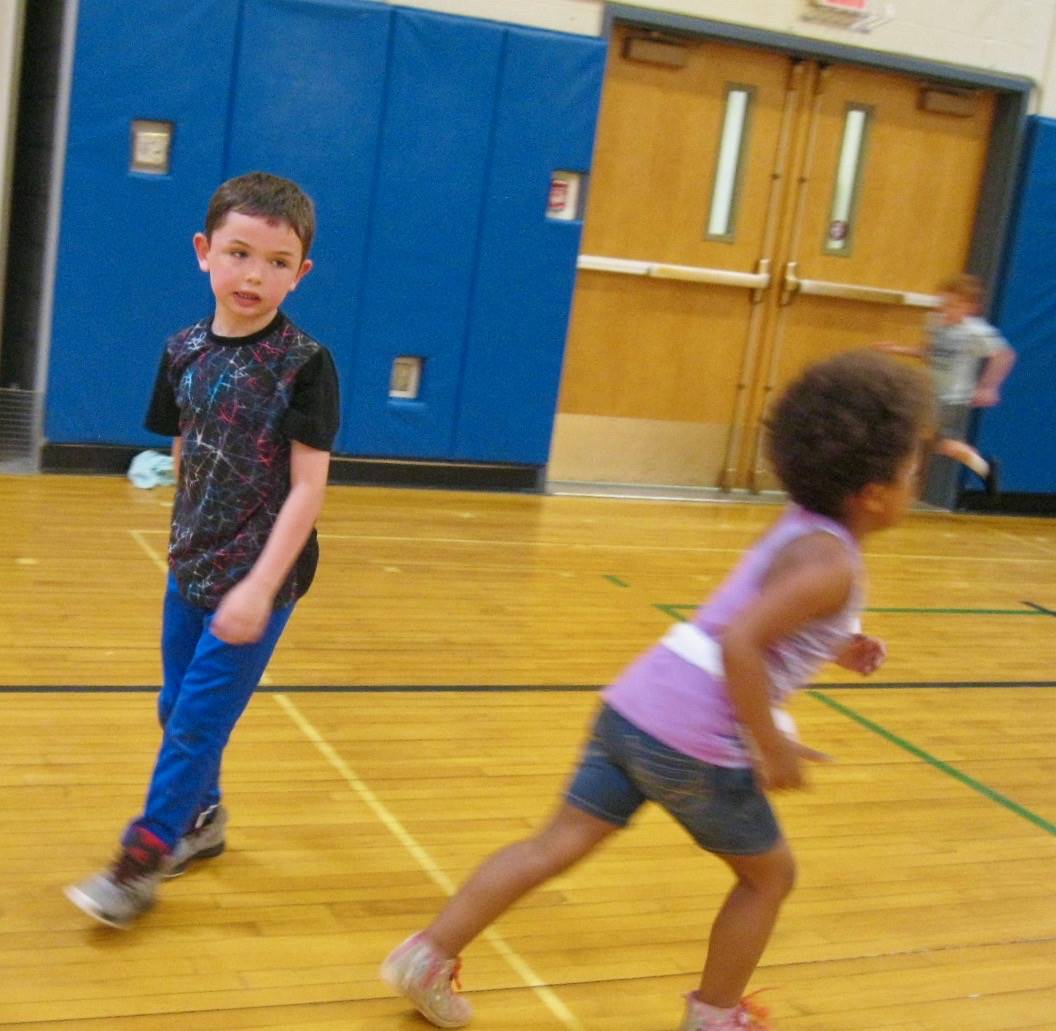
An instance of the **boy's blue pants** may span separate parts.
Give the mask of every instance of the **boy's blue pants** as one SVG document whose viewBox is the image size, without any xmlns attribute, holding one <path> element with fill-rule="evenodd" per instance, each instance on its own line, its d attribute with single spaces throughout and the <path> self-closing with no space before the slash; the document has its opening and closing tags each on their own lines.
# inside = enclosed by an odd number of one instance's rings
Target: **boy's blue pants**
<svg viewBox="0 0 1056 1031">
<path fill-rule="evenodd" d="M 165 595 L 162 634 L 164 684 L 158 699 L 158 716 L 164 732 L 162 743 L 147 795 L 144 814 L 130 825 L 147 829 L 171 847 L 191 828 L 199 812 L 220 801 L 219 777 L 222 754 L 234 726 L 246 708 L 295 606 L 291 605 L 274 611 L 260 640 L 248 645 L 229 645 L 208 632 L 215 613 L 189 604 L 181 595 L 171 574 Z"/>
</svg>

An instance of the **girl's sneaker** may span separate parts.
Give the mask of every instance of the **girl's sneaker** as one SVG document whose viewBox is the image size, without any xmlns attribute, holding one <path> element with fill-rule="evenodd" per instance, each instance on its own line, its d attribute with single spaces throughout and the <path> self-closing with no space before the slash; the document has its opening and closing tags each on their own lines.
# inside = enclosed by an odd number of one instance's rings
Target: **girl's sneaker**
<svg viewBox="0 0 1056 1031">
<path fill-rule="evenodd" d="M 723 1017 L 714 1017 L 705 1014 L 704 1004 L 700 1002 L 695 993 L 690 993 L 686 998 L 686 1011 L 679 1031 L 775 1031 L 767 1022 L 768 1011 L 747 997 L 728 1015 Z"/>
<path fill-rule="evenodd" d="M 218 803 L 199 815 L 192 830 L 181 838 L 163 865 L 162 876 L 167 879 L 178 877 L 186 871 L 192 862 L 202 859 L 213 858 L 222 854 L 225 848 L 225 833 L 228 816 L 226 808 Z"/>
<path fill-rule="evenodd" d="M 395 949 L 382 964 L 379 975 L 390 987 L 407 998 L 425 1018 L 438 1028 L 461 1028 L 469 1022 L 472 1016 L 472 1006 L 457 993 L 461 960 L 446 958 L 420 933 L 409 938 Z"/>
</svg>

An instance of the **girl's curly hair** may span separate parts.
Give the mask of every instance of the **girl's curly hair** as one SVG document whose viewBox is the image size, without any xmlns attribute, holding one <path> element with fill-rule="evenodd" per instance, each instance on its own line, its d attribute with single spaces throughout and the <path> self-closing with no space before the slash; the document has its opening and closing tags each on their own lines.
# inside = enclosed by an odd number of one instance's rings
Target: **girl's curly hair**
<svg viewBox="0 0 1056 1031">
<path fill-rule="evenodd" d="M 847 499 L 870 483 L 889 483 L 931 429 L 935 415 L 935 398 L 929 379 L 919 371 L 873 351 L 853 351 L 809 367 L 781 394 L 767 421 L 767 451 L 778 476 L 793 500 L 807 509 L 835 519 L 842 518 Z"/>
</svg>

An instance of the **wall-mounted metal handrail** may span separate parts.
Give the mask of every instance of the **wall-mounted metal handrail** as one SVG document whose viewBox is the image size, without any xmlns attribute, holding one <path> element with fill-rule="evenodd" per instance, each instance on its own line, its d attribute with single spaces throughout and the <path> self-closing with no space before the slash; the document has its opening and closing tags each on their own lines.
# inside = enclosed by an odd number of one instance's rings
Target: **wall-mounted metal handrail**
<svg viewBox="0 0 1056 1031">
<path fill-rule="evenodd" d="M 771 279 L 769 272 L 764 271 L 752 273 L 717 268 L 672 264 L 584 254 L 577 258 L 577 268 L 582 269 L 648 277 L 746 288 L 755 290 L 764 289 L 769 286 Z"/>
<path fill-rule="evenodd" d="M 938 307 L 939 298 L 934 295 L 922 293 L 854 284 L 799 278 L 796 272 L 797 262 L 789 262 L 786 266 L 782 291 L 782 302 L 787 303 L 793 293 L 798 293 L 882 304 L 931 308 Z"/>
</svg>

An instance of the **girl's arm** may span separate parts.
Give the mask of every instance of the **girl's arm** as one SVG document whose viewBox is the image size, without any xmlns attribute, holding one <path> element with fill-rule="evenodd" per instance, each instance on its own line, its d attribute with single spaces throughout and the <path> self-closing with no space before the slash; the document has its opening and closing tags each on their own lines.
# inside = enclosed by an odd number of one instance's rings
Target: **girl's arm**
<svg viewBox="0 0 1056 1031">
<path fill-rule="evenodd" d="M 869 676 L 885 662 L 887 652 L 885 643 L 881 639 L 857 633 L 853 636 L 840 654 L 835 657 L 833 661 L 843 668 Z"/>
<path fill-rule="evenodd" d="M 224 596 L 211 625 L 211 633 L 229 644 L 252 643 L 260 638 L 270 617 L 275 597 L 304 546 L 322 508 L 331 453 L 314 449 L 297 441 L 292 441 L 290 470 L 291 489 L 280 510 L 267 542 L 249 573 Z"/>
<path fill-rule="evenodd" d="M 767 649 L 805 624 L 836 613 L 846 605 L 853 584 L 854 570 L 845 544 L 828 533 L 815 533 L 796 541 L 781 553 L 758 598 L 729 627 L 721 640 L 727 683 L 735 713 L 752 737 L 758 751 L 755 770 L 763 787 L 773 790 L 797 788 L 804 784 L 799 757 L 816 755 L 786 737 L 775 727 L 771 713 L 771 684 L 765 661 Z"/>
</svg>

